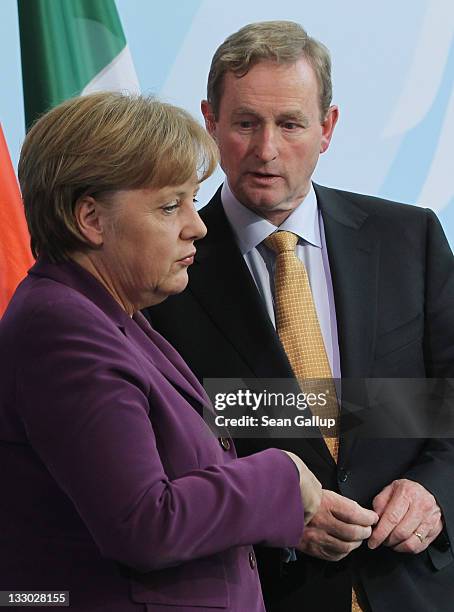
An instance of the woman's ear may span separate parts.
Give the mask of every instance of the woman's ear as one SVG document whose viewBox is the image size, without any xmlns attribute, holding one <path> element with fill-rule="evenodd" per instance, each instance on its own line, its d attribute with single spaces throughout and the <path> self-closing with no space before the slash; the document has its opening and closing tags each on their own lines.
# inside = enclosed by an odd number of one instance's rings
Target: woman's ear
<svg viewBox="0 0 454 612">
<path fill-rule="evenodd" d="M 75 213 L 76 221 L 80 232 L 91 245 L 96 246 L 102 246 L 104 240 L 103 233 L 104 223 L 102 206 L 91 196 L 87 195 L 82 197 L 76 202 Z"/>
</svg>

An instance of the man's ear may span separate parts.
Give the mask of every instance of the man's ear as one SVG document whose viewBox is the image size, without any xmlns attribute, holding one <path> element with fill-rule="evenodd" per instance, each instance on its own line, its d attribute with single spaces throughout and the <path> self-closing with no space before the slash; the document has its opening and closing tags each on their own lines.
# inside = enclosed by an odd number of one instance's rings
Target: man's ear
<svg viewBox="0 0 454 612">
<path fill-rule="evenodd" d="M 320 153 L 324 153 L 328 148 L 337 122 L 339 117 L 339 110 L 337 106 L 334 105 L 329 108 L 325 119 L 322 124 L 322 136 L 320 149 Z"/>
<path fill-rule="evenodd" d="M 103 235 L 103 221 L 101 207 L 99 203 L 91 196 L 87 195 L 82 197 L 76 202 L 75 211 L 75 217 L 79 230 L 86 240 L 93 246 L 102 246 L 104 240 Z"/>
<path fill-rule="evenodd" d="M 216 120 L 210 103 L 206 100 L 202 100 L 201 105 L 201 111 L 203 115 L 205 121 L 205 125 L 207 130 L 212 137 L 216 140 Z"/>
</svg>

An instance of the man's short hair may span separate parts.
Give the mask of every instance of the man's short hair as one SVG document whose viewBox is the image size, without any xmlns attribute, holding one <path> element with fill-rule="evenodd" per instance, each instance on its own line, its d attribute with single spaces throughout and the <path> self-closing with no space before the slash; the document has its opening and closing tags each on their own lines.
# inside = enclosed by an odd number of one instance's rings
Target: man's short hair
<svg viewBox="0 0 454 612">
<path fill-rule="evenodd" d="M 211 174 L 216 166 L 218 157 L 216 145 L 203 127 L 184 110 L 149 97 L 108 92 L 101 92 L 65 101 L 38 119 L 25 138 L 19 162 L 19 178 L 34 256 L 45 254 L 55 261 L 63 260 L 72 252 L 89 247 L 79 230 L 75 215 L 75 207 L 78 199 L 85 195 L 100 197 L 119 190 L 143 188 L 158 188 L 183 184 L 197 172 L 200 182 Z"/>
<path fill-rule="evenodd" d="M 314 70 L 319 86 L 319 99 L 321 119 L 324 119 L 330 106 L 332 98 L 331 63 L 328 49 L 321 43 L 308 35 L 301 25 L 291 21 L 267 21 L 248 24 L 227 38 L 216 51 L 213 57 L 209 74 L 207 88 L 207 98 L 210 103 L 216 119 L 218 119 L 221 100 L 223 94 L 224 76 L 229 71 L 238 77 L 244 76 L 256 64 L 262 61 L 272 61 L 282 64 L 293 63 L 302 58 L 306 59 L 311 65 Z"/>
</svg>

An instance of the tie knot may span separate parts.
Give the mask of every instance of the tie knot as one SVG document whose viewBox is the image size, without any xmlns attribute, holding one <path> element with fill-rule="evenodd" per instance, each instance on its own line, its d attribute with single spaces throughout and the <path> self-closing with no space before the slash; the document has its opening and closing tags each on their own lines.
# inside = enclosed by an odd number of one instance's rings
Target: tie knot
<svg viewBox="0 0 454 612">
<path fill-rule="evenodd" d="M 286 231 L 276 231 L 264 240 L 264 244 L 271 249 L 278 255 L 285 252 L 294 252 L 298 241 L 298 236 L 292 232 Z"/>
</svg>

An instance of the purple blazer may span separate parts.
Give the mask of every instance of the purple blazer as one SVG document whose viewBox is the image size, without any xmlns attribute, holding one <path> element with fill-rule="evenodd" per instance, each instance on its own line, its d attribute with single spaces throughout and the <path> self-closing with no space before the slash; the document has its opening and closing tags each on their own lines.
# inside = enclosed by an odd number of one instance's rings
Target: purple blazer
<svg viewBox="0 0 454 612">
<path fill-rule="evenodd" d="M 131 612 L 136 611 L 171 612 L 221 610 L 252 612 L 264 610 L 252 543 L 280 547 L 297 545 L 303 531 L 303 513 L 297 471 L 290 458 L 273 448 L 238 460 L 232 443 L 221 445 L 200 416 L 200 407 L 208 401 L 203 389 L 176 351 L 138 314 L 131 319 L 92 275 L 74 263 L 54 264 L 40 259 L 17 290 L 0 324 L 0 590 L 69 590 L 71 611 Z"/>
</svg>

